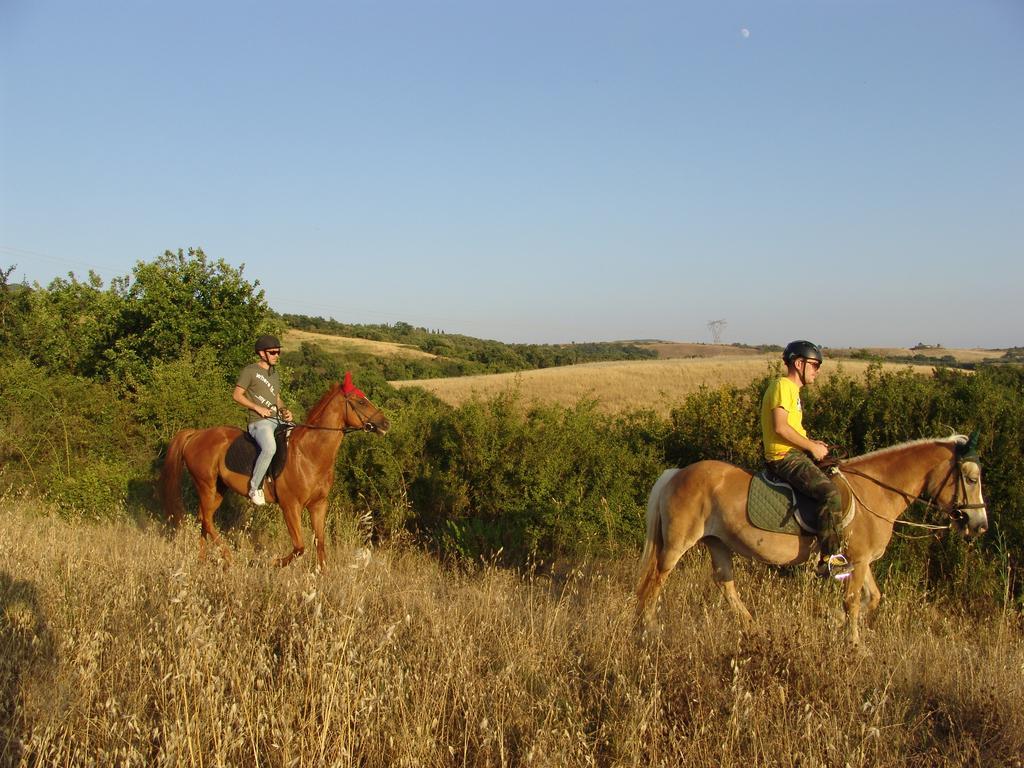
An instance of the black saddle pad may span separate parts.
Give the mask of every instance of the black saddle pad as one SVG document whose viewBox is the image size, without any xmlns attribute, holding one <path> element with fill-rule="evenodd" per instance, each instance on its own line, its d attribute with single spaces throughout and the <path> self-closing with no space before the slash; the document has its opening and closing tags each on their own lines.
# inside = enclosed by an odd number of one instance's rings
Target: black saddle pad
<svg viewBox="0 0 1024 768">
<path fill-rule="evenodd" d="M 230 445 L 225 458 L 225 465 L 232 471 L 251 477 L 259 450 L 259 446 L 254 439 L 247 431 L 243 431 Z M 287 458 L 288 435 L 291 429 L 290 425 L 280 425 L 275 431 L 276 451 L 268 471 L 268 476 L 275 479 L 284 468 Z"/>
</svg>

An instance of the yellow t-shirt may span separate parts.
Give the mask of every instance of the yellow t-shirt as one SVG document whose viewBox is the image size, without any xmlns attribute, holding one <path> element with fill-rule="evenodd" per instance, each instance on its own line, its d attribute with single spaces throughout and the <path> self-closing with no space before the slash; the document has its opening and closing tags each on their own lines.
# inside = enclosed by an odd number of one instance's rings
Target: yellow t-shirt
<svg viewBox="0 0 1024 768">
<path fill-rule="evenodd" d="M 788 424 L 803 437 L 808 436 L 802 424 L 802 406 L 799 394 L 799 387 L 787 378 L 781 377 L 771 382 L 765 391 L 761 404 L 760 415 L 765 457 L 769 461 L 780 459 L 796 446 L 783 440 L 775 431 L 772 412 L 777 406 L 786 409 Z"/>
</svg>

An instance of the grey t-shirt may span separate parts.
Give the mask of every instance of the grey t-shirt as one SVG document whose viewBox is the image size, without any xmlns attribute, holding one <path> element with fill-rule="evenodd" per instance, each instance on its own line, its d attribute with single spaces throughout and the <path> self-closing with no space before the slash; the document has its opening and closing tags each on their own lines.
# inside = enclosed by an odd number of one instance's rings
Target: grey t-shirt
<svg viewBox="0 0 1024 768">
<path fill-rule="evenodd" d="M 280 386 L 280 379 L 274 367 L 266 371 L 257 363 L 252 363 L 244 368 L 239 375 L 236 386 L 243 388 L 248 399 L 276 412 Z M 258 413 L 250 409 L 247 412 L 249 424 L 262 418 Z"/>
</svg>

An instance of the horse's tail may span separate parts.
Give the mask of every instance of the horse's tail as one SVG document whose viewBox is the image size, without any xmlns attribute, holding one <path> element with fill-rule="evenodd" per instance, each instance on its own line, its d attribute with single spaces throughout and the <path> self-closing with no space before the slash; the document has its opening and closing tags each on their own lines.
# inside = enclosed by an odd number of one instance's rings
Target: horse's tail
<svg viewBox="0 0 1024 768">
<path fill-rule="evenodd" d="M 169 444 L 160 475 L 159 488 L 163 508 L 169 522 L 176 526 L 180 523 L 185 511 L 181 495 L 180 481 L 184 459 L 184 449 L 190 438 L 198 431 L 193 429 L 185 429 L 176 433 Z"/>
<path fill-rule="evenodd" d="M 658 590 L 658 562 L 664 543 L 661 519 L 661 496 L 666 485 L 679 470 L 670 469 L 663 472 L 652 488 L 648 498 L 646 518 L 646 539 L 640 562 L 636 594 L 638 602 L 637 608 L 638 614 L 645 614 L 649 612 L 648 602 Z"/>
</svg>

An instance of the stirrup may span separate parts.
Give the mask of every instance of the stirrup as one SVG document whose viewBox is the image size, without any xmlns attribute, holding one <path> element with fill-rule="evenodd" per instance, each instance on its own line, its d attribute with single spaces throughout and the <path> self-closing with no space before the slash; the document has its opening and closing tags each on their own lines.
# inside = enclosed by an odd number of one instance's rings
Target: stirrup
<svg viewBox="0 0 1024 768">
<path fill-rule="evenodd" d="M 845 556 L 845 555 L 836 553 L 831 555 L 825 560 L 829 575 L 836 580 L 843 580 L 849 577 L 853 571 L 853 566 Z"/>
</svg>

